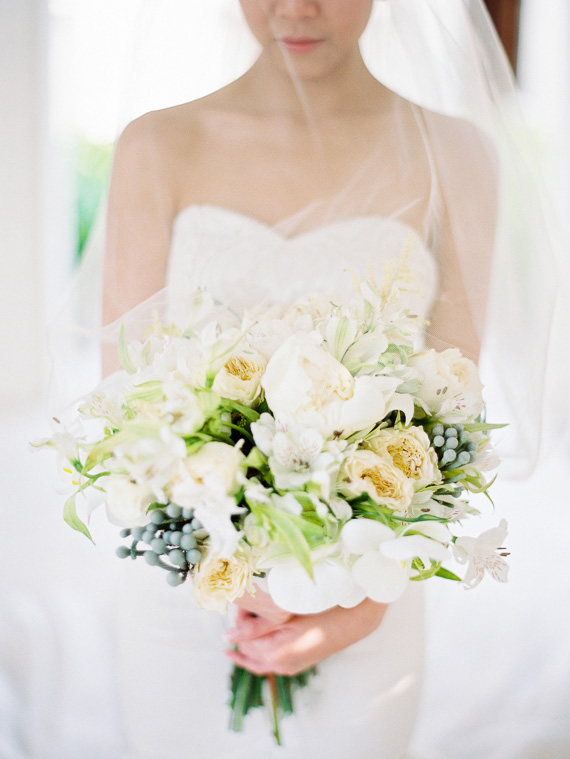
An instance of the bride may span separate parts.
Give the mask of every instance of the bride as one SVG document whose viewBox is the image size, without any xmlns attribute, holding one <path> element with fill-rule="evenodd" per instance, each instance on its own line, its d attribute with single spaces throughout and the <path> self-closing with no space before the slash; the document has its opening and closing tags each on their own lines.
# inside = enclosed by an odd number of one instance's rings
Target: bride
<svg viewBox="0 0 570 759">
<path fill-rule="evenodd" d="M 497 213 L 497 157 L 488 138 L 465 119 L 439 114 L 390 89 L 369 72 L 358 45 L 374 7 L 391 4 L 385 0 L 240 0 L 243 16 L 260 46 L 259 58 L 245 74 L 226 87 L 196 101 L 149 113 L 128 124 L 117 145 L 108 202 L 104 286 L 104 321 L 111 322 L 166 286 L 170 300 L 182 299 L 200 285 L 239 310 L 261 303 L 285 302 L 314 291 L 342 299 L 351 290 L 347 267 L 363 275 L 369 265 L 380 278 L 384 263 L 409 248 L 409 262 L 424 296 L 410 293 L 410 305 L 431 321 L 428 340 L 439 347 L 453 345 L 477 359 L 487 300 Z M 120 652 L 118 661 L 124 719 L 131 759 L 250 758 L 322 756 L 397 759 L 404 756 L 411 736 L 420 691 L 423 648 L 423 605 L 421 588 L 415 586 L 390 607 L 367 600 L 353 609 L 334 608 L 316 615 L 292 615 L 278 608 L 264 592 L 240 599 L 237 610 L 226 618 L 196 609 L 186 591 L 167 588 L 162 579 L 138 566 L 127 569 L 118 621 Z M 232 661 L 255 673 L 293 674 L 318 664 L 318 674 L 299 697 L 295 716 L 284 721 L 284 749 L 275 749 L 262 713 L 248 717 L 243 735 L 227 731 L 227 681 Z M 104 361 L 107 373 L 117 367 L 109 352 Z"/>
</svg>

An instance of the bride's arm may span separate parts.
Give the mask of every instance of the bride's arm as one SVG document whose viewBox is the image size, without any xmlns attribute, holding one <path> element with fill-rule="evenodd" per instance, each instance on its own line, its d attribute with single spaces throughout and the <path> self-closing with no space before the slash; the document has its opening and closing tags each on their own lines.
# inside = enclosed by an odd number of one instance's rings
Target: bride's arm
<svg viewBox="0 0 570 759">
<path fill-rule="evenodd" d="M 128 125 L 119 139 L 116 147 L 108 199 L 103 286 L 103 324 L 110 323 L 158 291 L 164 286 L 173 215 L 171 182 L 168 175 L 168 161 L 165 155 L 164 141 L 156 114 L 147 114 Z M 118 368 L 117 352 L 114 348 L 103 353 L 103 371 L 105 375 Z"/>
<path fill-rule="evenodd" d="M 427 117 L 433 131 L 437 130 L 439 149 L 436 161 L 441 193 L 441 213 L 437 259 L 439 275 L 439 296 L 430 315 L 428 345 L 439 351 L 449 347 L 457 347 L 469 358 L 478 361 L 484 327 L 495 241 L 498 197 L 498 161 L 493 149 L 479 130 L 464 121 L 434 114 Z"/>
</svg>

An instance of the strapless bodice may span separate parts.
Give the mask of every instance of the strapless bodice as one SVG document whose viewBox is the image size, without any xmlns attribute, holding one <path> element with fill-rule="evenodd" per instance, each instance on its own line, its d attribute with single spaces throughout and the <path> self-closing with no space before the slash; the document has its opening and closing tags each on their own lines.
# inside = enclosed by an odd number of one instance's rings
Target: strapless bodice
<svg viewBox="0 0 570 759">
<path fill-rule="evenodd" d="M 174 221 L 167 280 L 172 298 L 184 299 L 198 287 L 208 289 L 214 298 L 240 311 L 263 303 L 267 305 L 293 301 L 310 293 L 321 292 L 342 301 L 354 291 L 348 268 L 363 278 L 369 265 L 379 282 L 382 278 L 383 263 L 409 249 L 409 265 L 416 277 L 421 296 L 410 296 L 409 308 L 423 316 L 428 315 L 437 290 L 437 268 L 434 255 L 421 240 L 417 232 L 396 218 L 368 215 L 342 219 L 290 236 L 284 235 L 280 230 L 248 216 L 224 207 L 212 205 L 191 205 L 181 211 Z"/>
</svg>

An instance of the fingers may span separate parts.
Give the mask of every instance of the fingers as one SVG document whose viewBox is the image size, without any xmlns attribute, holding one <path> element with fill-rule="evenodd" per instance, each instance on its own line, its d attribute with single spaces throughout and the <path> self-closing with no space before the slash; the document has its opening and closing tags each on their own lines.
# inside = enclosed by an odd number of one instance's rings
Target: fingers
<svg viewBox="0 0 570 759">
<path fill-rule="evenodd" d="M 274 603 L 270 595 L 259 589 L 258 589 L 254 596 L 246 594 L 234 601 L 234 605 L 253 613 L 272 620 L 275 624 L 283 624 L 294 615 L 289 612 L 285 611 Z"/>
<path fill-rule="evenodd" d="M 224 636 L 227 641 L 231 643 L 238 643 L 253 640 L 276 630 L 280 625 L 265 617 L 253 615 L 249 612 L 243 609 L 238 609 L 237 615 L 234 626 Z"/>
</svg>

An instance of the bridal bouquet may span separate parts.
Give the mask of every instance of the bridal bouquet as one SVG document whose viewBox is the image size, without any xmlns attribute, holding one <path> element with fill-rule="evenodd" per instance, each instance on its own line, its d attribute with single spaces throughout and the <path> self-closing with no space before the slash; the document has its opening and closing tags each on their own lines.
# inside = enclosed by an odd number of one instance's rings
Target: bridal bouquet
<svg viewBox="0 0 570 759">
<path fill-rule="evenodd" d="M 142 556 L 149 564 L 166 569 L 168 583 L 178 586 L 190 576 L 193 599 L 201 607 L 222 612 L 245 592 L 254 593 L 260 580 L 277 605 L 296 614 L 316 613 L 336 605 L 352 607 L 367 597 L 386 604 L 399 598 L 409 583 L 436 576 L 461 581 L 446 565 L 452 560 L 467 566 L 463 584 L 473 588 L 487 572 L 500 581 L 506 581 L 505 522 L 477 537 L 456 537 L 455 525 L 476 512 L 468 494 L 486 492 L 491 483 L 487 473 L 497 464 L 489 440 L 490 425 L 483 420 L 482 386 L 475 365 L 456 349 L 413 351 L 414 340 L 424 325 L 404 308 L 414 280 L 403 258 L 387 263 L 382 284 L 354 279 L 354 297 L 348 304 L 336 305 L 322 295 L 238 316 L 203 292 L 197 292 L 184 311 L 169 322 L 158 320 L 141 341 L 127 342 L 122 332 L 118 346 L 123 370 L 108 378 L 78 405 L 71 424 L 41 443 L 61 452 L 74 489 L 63 510 L 66 522 L 89 537 L 89 530 L 76 511 L 77 500 L 104 501 L 110 522 L 122 527 L 121 558 Z M 262 704 L 262 678 L 236 668 L 232 681 L 233 728 L 239 729 L 249 708 Z M 297 678 L 271 677 L 277 738 L 277 711 L 292 712 L 292 687 L 306 683 L 307 672 Z"/>
</svg>

